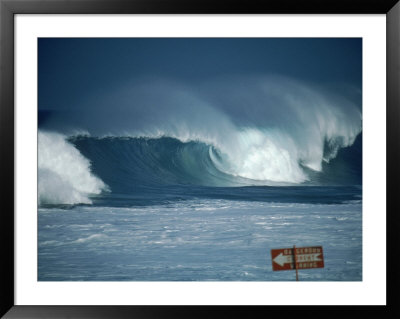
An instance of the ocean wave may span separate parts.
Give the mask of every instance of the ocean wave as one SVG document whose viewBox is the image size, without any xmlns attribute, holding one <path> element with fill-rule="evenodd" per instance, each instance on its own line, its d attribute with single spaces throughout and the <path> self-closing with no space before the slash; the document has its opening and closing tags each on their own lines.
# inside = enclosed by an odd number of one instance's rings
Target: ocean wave
<svg viewBox="0 0 400 319">
<path fill-rule="evenodd" d="M 188 184 L 203 186 L 240 186 L 257 185 L 278 186 L 316 184 L 328 181 L 340 184 L 359 184 L 361 153 L 360 141 L 353 155 L 338 159 L 341 150 L 351 148 L 362 131 L 361 107 L 348 100 L 298 82 L 277 77 L 271 77 L 237 83 L 217 82 L 211 87 L 195 90 L 166 83 L 137 84 L 94 101 L 77 113 L 47 114 L 39 131 L 39 203 L 91 203 L 90 197 L 107 189 L 106 182 L 112 192 L 130 193 L 144 187 L 155 187 L 162 185 Z M 43 130 L 64 131 L 63 135 Z"/>
<path fill-rule="evenodd" d="M 38 131 L 38 199 L 39 205 L 48 204 L 76 204 L 80 203 L 87 204 L 91 204 L 90 195 L 98 194 L 102 191 L 107 189 L 106 185 L 97 177 L 91 173 L 91 165 L 88 159 L 81 155 L 79 151 L 70 143 L 66 140 L 66 136 L 52 132 L 46 132 Z"/>
</svg>

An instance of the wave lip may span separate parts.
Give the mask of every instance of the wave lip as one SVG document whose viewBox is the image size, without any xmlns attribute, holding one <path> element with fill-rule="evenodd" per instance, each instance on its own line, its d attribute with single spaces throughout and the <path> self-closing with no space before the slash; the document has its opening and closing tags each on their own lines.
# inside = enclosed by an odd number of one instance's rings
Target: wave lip
<svg viewBox="0 0 400 319">
<path fill-rule="evenodd" d="M 92 204 L 90 196 L 98 194 L 108 189 L 102 180 L 92 174 L 90 161 L 81 154 L 72 144 L 67 141 L 65 136 L 57 133 L 38 131 L 38 201 L 39 205 L 54 204 Z"/>
</svg>

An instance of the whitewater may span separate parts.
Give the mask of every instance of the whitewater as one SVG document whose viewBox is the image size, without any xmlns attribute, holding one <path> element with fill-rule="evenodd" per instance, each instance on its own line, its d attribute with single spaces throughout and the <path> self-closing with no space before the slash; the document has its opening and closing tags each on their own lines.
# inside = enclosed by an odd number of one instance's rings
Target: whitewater
<svg viewBox="0 0 400 319">
<path fill-rule="evenodd" d="M 75 280 L 120 281 L 248 280 L 253 281 L 294 280 L 292 272 L 272 272 L 269 249 L 295 246 L 320 245 L 324 246 L 325 269 L 303 270 L 302 280 L 362 281 L 362 107 L 353 101 L 292 80 L 274 77 L 248 81 L 245 88 L 235 83 L 223 83 L 198 91 L 172 83 L 149 84 L 145 82 L 121 89 L 102 98 L 100 103 L 112 103 L 114 109 L 100 107 L 93 122 L 94 111 L 90 107 L 76 113 L 39 112 L 38 149 L 38 280 L 51 281 Z"/>
<path fill-rule="evenodd" d="M 269 249 L 314 245 L 323 245 L 325 268 L 299 271 L 299 281 L 362 281 L 362 254 L 361 205 L 359 200 L 340 204 L 278 203 L 198 199 L 186 201 L 173 201 L 169 204 L 143 207 L 104 207 L 78 206 L 72 209 L 52 208 L 39 209 L 39 231 L 38 280 L 43 281 L 295 281 L 294 271 L 273 272 Z"/>
</svg>

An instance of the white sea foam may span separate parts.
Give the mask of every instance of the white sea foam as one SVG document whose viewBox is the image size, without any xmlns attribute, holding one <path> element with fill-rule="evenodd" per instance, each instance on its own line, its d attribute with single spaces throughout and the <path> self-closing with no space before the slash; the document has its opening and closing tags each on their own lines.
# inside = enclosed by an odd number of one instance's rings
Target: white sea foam
<svg viewBox="0 0 400 319">
<path fill-rule="evenodd" d="M 323 160 L 327 162 L 336 157 L 339 149 L 353 144 L 357 136 L 361 131 L 361 115 L 355 108 L 353 116 L 347 118 L 344 112 L 334 106 L 321 103 L 318 107 L 305 105 L 300 108 L 304 114 L 300 118 L 293 119 L 296 129 L 288 132 L 285 127 L 273 128 L 241 127 L 232 123 L 226 115 L 216 114 L 216 110 L 203 116 L 205 124 L 201 127 L 193 125 L 190 129 L 186 129 L 189 124 L 177 125 L 181 129 L 158 129 L 153 131 L 149 130 L 144 134 L 133 134 L 137 136 L 157 137 L 166 136 L 177 138 L 183 142 L 194 141 L 200 141 L 213 146 L 219 153 L 220 161 L 210 147 L 209 155 L 218 169 L 229 174 L 254 180 L 279 183 L 301 183 L 309 179 L 303 167 L 307 167 L 312 170 L 321 172 Z M 207 116 L 220 118 L 220 124 L 214 128 L 207 125 Z M 325 148 L 327 144 L 331 150 L 326 152 Z M 176 123 L 180 121 L 179 116 L 174 122 Z"/>
<path fill-rule="evenodd" d="M 360 107 L 344 98 L 292 80 L 279 77 L 270 77 L 265 79 L 248 80 L 246 88 L 227 84 L 227 89 L 222 94 L 233 95 L 228 106 L 221 106 L 180 88 L 170 87 L 168 93 L 157 91 L 157 94 L 165 95 L 175 102 L 168 102 L 168 112 L 159 116 L 159 109 L 154 109 L 150 106 L 145 112 L 150 112 L 154 115 L 151 120 L 146 120 L 145 127 L 134 131 L 131 135 L 153 137 L 168 136 L 176 138 L 184 142 L 193 141 L 202 141 L 215 147 L 220 153 L 222 162 L 210 152 L 213 161 L 220 170 L 233 175 L 266 182 L 299 183 L 306 181 L 308 177 L 303 167 L 316 171 L 321 171 L 323 161 L 327 162 L 336 156 L 339 149 L 352 145 L 362 129 L 362 119 Z M 222 83 L 217 83 L 216 87 L 223 88 Z"/>
<path fill-rule="evenodd" d="M 97 239 L 101 239 L 108 236 L 101 234 L 94 234 L 87 237 L 83 238 L 76 239 L 78 240 L 73 241 L 73 243 L 84 243 L 88 241 L 96 240 Z"/>
<path fill-rule="evenodd" d="M 44 132 L 38 131 L 38 199 L 39 205 L 44 204 L 76 204 L 80 203 L 91 204 L 90 195 L 99 194 L 102 190 L 106 190 L 106 185 L 97 177 L 92 174 L 89 160 L 84 157 L 72 144 L 67 141 L 65 136 L 57 133 Z"/>
</svg>

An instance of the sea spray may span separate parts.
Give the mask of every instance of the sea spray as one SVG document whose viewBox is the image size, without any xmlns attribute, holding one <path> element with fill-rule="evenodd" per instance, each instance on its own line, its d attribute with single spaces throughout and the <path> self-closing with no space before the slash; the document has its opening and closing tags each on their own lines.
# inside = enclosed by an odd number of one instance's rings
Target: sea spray
<svg viewBox="0 0 400 319">
<path fill-rule="evenodd" d="M 38 133 L 38 199 L 39 205 L 46 204 L 79 204 L 77 203 L 91 204 L 90 195 L 98 194 L 107 189 L 106 185 L 97 177 L 91 173 L 89 160 L 82 156 L 78 150 L 70 143 L 66 141 L 66 137 L 60 134 L 40 131 Z"/>
</svg>

